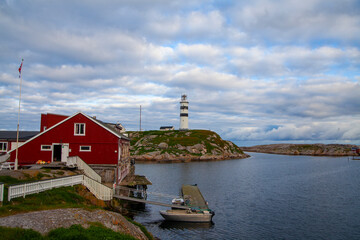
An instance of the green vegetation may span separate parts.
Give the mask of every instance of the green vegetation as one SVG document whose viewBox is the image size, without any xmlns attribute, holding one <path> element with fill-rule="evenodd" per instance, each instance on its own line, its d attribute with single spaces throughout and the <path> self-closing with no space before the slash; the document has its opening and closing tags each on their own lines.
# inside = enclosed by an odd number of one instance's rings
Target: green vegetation
<svg viewBox="0 0 360 240">
<path fill-rule="evenodd" d="M 124 234 L 112 231 L 112 230 L 105 227 L 99 223 L 96 223 L 86 229 L 79 225 L 74 225 L 69 228 L 59 228 L 51 231 L 44 239 L 55 240 L 76 239 L 93 240 L 102 239 L 106 239 L 113 240 L 111 239 L 128 240 L 135 240 L 135 238 L 129 235 Z"/>
<path fill-rule="evenodd" d="M 45 177 L 50 178 L 51 178 L 51 175 L 46 174 L 39 172 L 35 177 L 36 180 L 40 180 Z"/>
<path fill-rule="evenodd" d="M 147 230 L 144 226 L 137 222 L 125 216 L 126 219 L 131 223 L 139 227 L 141 230 L 146 236 L 149 240 L 155 239 L 154 238 L 151 233 L 147 231 Z"/>
<path fill-rule="evenodd" d="M 5 216 L 23 212 L 36 211 L 49 209 L 66 208 L 85 208 L 92 209 L 97 207 L 90 204 L 89 200 L 86 199 L 78 194 L 78 190 L 83 187 L 79 185 L 72 187 L 64 187 L 56 188 L 36 194 L 28 195 L 24 198 L 20 197 L 7 201 L 8 185 L 26 182 L 26 180 L 20 180 L 7 176 L 0 176 L 0 182 L 5 182 L 4 200 L 3 205 L 0 209 L 0 216 Z"/>
<path fill-rule="evenodd" d="M 93 223 L 90 227 L 86 229 L 79 225 L 74 225 L 69 228 L 60 228 L 50 231 L 46 236 L 42 236 L 40 233 L 30 229 L 12 228 L 0 227 L 1 239 L 6 240 L 54 240 L 70 240 L 74 239 L 89 240 L 106 239 L 110 240 L 114 239 L 125 240 L 134 240 L 135 238 L 129 235 L 124 234 L 112 231 L 112 230 L 105 227 L 99 223 Z"/>
<path fill-rule="evenodd" d="M 24 182 L 27 182 L 31 180 L 19 180 L 19 179 L 8 176 L 0 176 L 0 182 L 1 182 L 5 183 L 5 187 L 9 185 L 16 184 Z"/>
<path fill-rule="evenodd" d="M 311 144 L 299 144 L 297 145 L 291 146 L 290 149 L 295 150 L 301 151 L 312 150 L 317 151 L 315 150 L 320 150 L 323 148 L 317 145 Z"/>
<path fill-rule="evenodd" d="M 42 235 L 38 232 L 35 231 L 31 229 L 13 228 L 4 227 L 0 226 L 1 238 L 1 239 L 6 240 L 30 240 L 44 239 Z"/>
<path fill-rule="evenodd" d="M 66 173 L 63 171 L 57 171 L 56 174 L 59 175 L 64 175 Z"/>
<path fill-rule="evenodd" d="M 0 209 L 0 217 L 26 212 L 64 208 L 76 208 L 95 209 L 101 207 L 94 206 L 89 199 L 87 199 L 80 194 L 85 188 L 81 185 L 76 185 L 72 187 L 62 187 L 34 194 L 28 195 L 24 198 L 20 197 L 7 201 L 8 185 L 34 181 L 39 175 L 38 173 L 34 178 L 29 175 L 24 179 L 20 180 L 9 176 L 0 176 L 0 182 L 5 183 L 4 200 L 3 205 Z M 32 230 L 27 230 L 19 228 L 10 228 L 0 227 L 0 239 L 14 239 L 18 240 L 25 239 L 93 239 L 136 239 L 131 236 L 118 233 L 106 228 L 99 223 L 93 223 L 91 227 L 87 229 L 85 229 L 80 226 L 75 225 L 68 229 L 61 228 L 51 231 L 48 235 L 44 237 L 39 233 Z M 128 219 L 132 223 L 140 228 L 149 239 L 153 239 L 152 235 L 147 231 L 145 227 L 138 223 Z"/>
</svg>

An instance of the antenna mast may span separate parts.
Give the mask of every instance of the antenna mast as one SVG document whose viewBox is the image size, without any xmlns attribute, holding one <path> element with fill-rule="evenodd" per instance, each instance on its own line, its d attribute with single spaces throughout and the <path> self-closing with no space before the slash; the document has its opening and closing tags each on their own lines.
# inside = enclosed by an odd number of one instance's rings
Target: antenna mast
<svg viewBox="0 0 360 240">
<path fill-rule="evenodd" d="M 20 85 L 19 90 L 20 88 L 19 98 L 18 115 L 17 131 L 16 146 L 16 152 L 15 163 L 14 170 L 18 170 L 18 151 L 19 143 L 18 145 L 19 139 L 19 130 L 20 116 L 20 112 L 21 94 L 22 76 L 22 67 L 24 59 L 22 59 L 21 64 L 18 70 L 19 70 Z"/>
</svg>

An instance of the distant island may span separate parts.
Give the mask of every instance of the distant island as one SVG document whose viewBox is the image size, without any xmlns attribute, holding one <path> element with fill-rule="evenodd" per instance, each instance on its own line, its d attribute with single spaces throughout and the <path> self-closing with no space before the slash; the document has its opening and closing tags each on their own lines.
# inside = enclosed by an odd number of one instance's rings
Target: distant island
<svg viewBox="0 0 360 240">
<path fill-rule="evenodd" d="M 188 130 L 184 131 L 174 130 L 168 131 L 153 131 L 129 132 L 129 136 L 131 140 L 131 144 L 130 148 L 131 154 L 131 158 L 138 162 L 159 162 L 157 163 L 171 162 L 209 161 L 214 160 L 236 159 L 249 157 L 249 155 L 245 154 L 238 146 L 231 142 L 223 140 L 217 133 L 207 130 Z"/>
<path fill-rule="evenodd" d="M 325 156 L 352 156 L 355 154 L 352 150 L 353 147 L 357 147 L 356 145 L 344 144 L 271 144 L 267 145 L 258 145 L 250 147 L 241 147 L 242 150 L 248 152 L 255 152 L 276 154 L 293 155 L 302 155 Z"/>
</svg>

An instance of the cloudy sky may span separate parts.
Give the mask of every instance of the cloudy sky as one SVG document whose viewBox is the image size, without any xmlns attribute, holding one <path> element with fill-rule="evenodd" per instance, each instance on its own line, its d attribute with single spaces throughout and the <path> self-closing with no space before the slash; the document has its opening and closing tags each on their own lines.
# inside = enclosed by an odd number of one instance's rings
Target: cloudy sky
<svg viewBox="0 0 360 240">
<path fill-rule="evenodd" d="M 158 129 L 163 125 L 179 126 L 179 103 L 181 94 L 187 94 L 189 102 L 189 128 L 194 129 L 210 129 L 216 131 L 225 139 L 234 141 L 239 144 L 283 142 L 323 142 L 360 143 L 360 2 L 356 0 L 255 0 L 249 1 L 233 0 L 128 0 L 118 1 L 73 0 L 69 1 L 25 0 L 0 0 L 0 112 L 0 130 L 16 130 L 19 93 L 18 67 L 24 57 L 20 126 L 21 130 L 38 130 L 40 125 L 40 114 L 46 112 L 70 115 L 80 111 L 108 122 L 120 122 L 129 130 L 139 130 L 139 109 L 142 105 L 142 130 Z"/>
</svg>

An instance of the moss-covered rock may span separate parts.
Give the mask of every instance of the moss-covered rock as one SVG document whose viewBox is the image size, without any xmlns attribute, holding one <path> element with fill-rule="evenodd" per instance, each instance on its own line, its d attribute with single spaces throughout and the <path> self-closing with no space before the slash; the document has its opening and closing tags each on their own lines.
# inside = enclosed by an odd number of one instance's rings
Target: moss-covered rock
<svg viewBox="0 0 360 240">
<path fill-rule="evenodd" d="M 352 150 L 353 147 L 357 147 L 356 145 L 342 144 L 271 144 L 267 145 L 260 145 L 249 147 L 241 147 L 242 150 L 250 152 L 257 152 L 277 154 L 294 155 L 302 155 L 325 156 L 352 156 L 355 154 Z"/>
<path fill-rule="evenodd" d="M 223 140 L 217 133 L 207 130 L 192 130 L 184 131 L 175 130 L 171 131 L 153 131 L 131 132 L 128 134 L 131 139 L 131 145 L 130 149 L 132 158 L 137 161 L 158 162 L 183 162 L 192 161 L 215 160 L 219 160 L 248 157 L 241 149 L 232 142 Z"/>
</svg>

